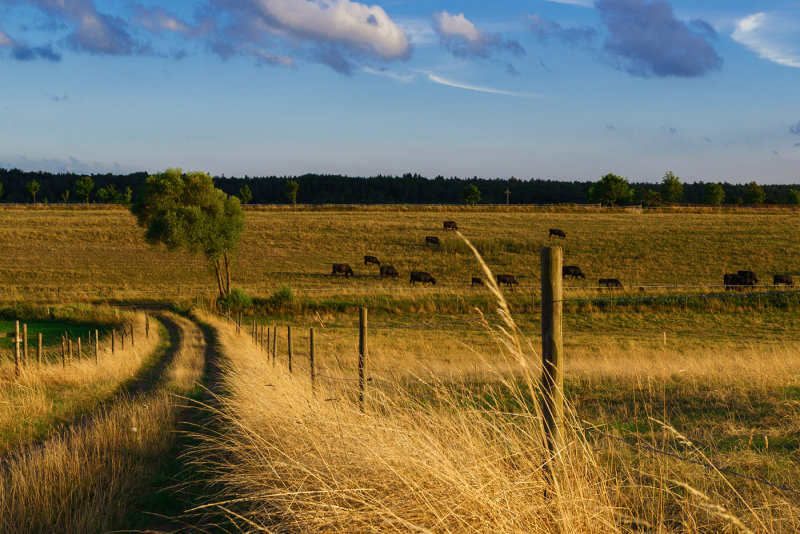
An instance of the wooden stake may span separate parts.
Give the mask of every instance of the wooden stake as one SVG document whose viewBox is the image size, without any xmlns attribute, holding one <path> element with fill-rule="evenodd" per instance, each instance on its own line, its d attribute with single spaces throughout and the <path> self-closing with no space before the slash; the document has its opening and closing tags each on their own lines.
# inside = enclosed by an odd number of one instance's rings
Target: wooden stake
<svg viewBox="0 0 800 534">
<path fill-rule="evenodd" d="M 359 386 L 359 405 L 361 412 L 364 412 L 365 375 L 365 367 L 367 356 L 367 308 L 361 307 L 359 310 L 359 357 L 358 364 Z"/>
<path fill-rule="evenodd" d="M 149 338 L 149 315 L 145 314 L 145 318 L 146 322 L 145 324 L 146 338 L 150 339 Z"/>
<path fill-rule="evenodd" d="M 133 321 L 130 325 L 130 332 L 131 346 L 133 349 L 134 345 L 134 326 Z"/>
<path fill-rule="evenodd" d="M 315 357 L 314 334 L 314 329 L 315 328 L 311 327 L 309 333 L 309 354 L 310 372 L 310 376 L 312 391 L 315 395 Z"/>
<path fill-rule="evenodd" d="M 77 341 L 78 347 L 78 358 L 79 360 L 82 359 L 82 344 L 81 337 L 78 337 Z"/>
<path fill-rule="evenodd" d="M 276 350 L 277 330 L 277 326 L 273 326 L 273 335 L 272 356 L 272 362 L 274 368 L 276 364 Z"/>
<path fill-rule="evenodd" d="M 98 349 L 99 341 L 99 333 L 97 329 L 95 329 L 94 332 L 94 352 L 95 360 L 96 364 L 99 363 L 99 353 L 98 355 L 99 347 Z"/>
<path fill-rule="evenodd" d="M 19 321 L 15 321 L 15 327 L 14 342 L 15 350 L 14 354 L 15 368 L 15 376 L 18 378 L 20 375 L 20 325 Z"/>
<path fill-rule="evenodd" d="M 23 366 L 27 366 L 28 360 L 28 343 L 27 322 L 22 325 L 23 333 L 22 332 L 23 351 L 23 355 L 22 362 Z"/>
<path fill-rule="evenodd" d="M 40 366 L 42 362 L 42 354 L 43 350 L 42 343 L 42 334 L 40 331 L 37 335 L 37 364 Z"/>
<path fill-rule="evenodd" d="M 65 336 L 62 336 L 62 351 L 61 355 L 62 367 L 65 367 L 66 363 L 66 340 Z"/>
<path fill-rule="evenodd" d="M 287 325 L 287 336 L 288 368 L 290 373 L 292 373 L 292 329 L 291 325 Z"/>
<path fill-rule="evenodd" d="M 111 331 L 111 350 L 112 356 L 115 352 L 115 329 L 112 328 Z"/>
<path fill-rule="evenodd" d="M 542 309 L 541 315 L 543 368 L 542 373 L 542 412 L 547 446 L 552 457 L 563 447 L 563 368 L 562 309 L 562 249 L 558 247 L 542 247 L 541 253 Z"/>
<path fill-rule="evenodd" d="M 72 339 L 68 337 L 68 359 L 70 363 L 72 363 L 73 357 L 73 348 Z"/>
</svg>

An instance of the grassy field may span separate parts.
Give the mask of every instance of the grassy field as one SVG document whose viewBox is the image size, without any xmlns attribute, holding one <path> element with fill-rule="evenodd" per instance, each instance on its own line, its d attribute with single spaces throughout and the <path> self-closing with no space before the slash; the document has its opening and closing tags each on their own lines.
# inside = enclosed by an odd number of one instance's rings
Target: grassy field
<svg viewBox="0 0 800 534">
<path fill-rule="evenodd" d="M 256 321 L 277 328 L 277 370 L 286 369 L 286 324 L 294 325 L 294 378 L 273 374 L 269 354 L 227 333 L 227 327 L 205 318 L 223 332 L 227 379 L 235 394 L 220 417 L 238 431 L 226 437 L 213 436 L 206 447 L 220 447 L 224 463 L 235 457 L 251 471 L 243 473 L 233 464 L 206 464 L 230 491 L 217 497 L 255 503 L 246 518 L 268 526 L 276 512 L 287 529 L 347 532 L 354 523 L 365 531 L 405 531 L 418 527 L 436 532 L 548 530 L 558 522 L 575 531 L 628 530 L 619 513 L 648 522 L 655 532 L 793 532 L 800 531 L 798 494 L 737 476 L 726 476 L 693 462 L 708 463 L 800 491 L 800 419 L 800 302 L 797 295 L 736 297 L 648 302 L 577 301 L 564 303 L 565 389 L 573 410 L 569 487 L 585 499 L 579 504 L 568 498 L 560 512 L 544 511 L 539 430 L 505 414 L 518 411 L 536 418 L 536 402 L 524 382 L 539 373 L 538 248 L 548 244 L 563 246 L 565 263 L 580 265 L 588 280 L 564 282 L 568 300 L 610 296 L 593 288 L 600 277 L 619 278 L 627 287 L 619 296 L 720 293 L 723 273 L 748 268 L 769 284 L 774 273 L 800 273 L 800 216 L 793 212 L 556 212 L 526 209 L 499 210 L 354 208 L 350 209 L 246 210 L 246 233 L 234 266 L 232 281 L 256 298 Z M 128 211 L 0 208 L 0 247 L 9 252 L 0 259 L 0 280 L 8 303 L 37 299 L 55 302 L 108 298 L 134 302 L 153 299 L 193 301 L 196 296 L 214 297 L 214 282 L 202 259 L 147 246 Z M 462 240 L 441 230 L 443 220 L 455 220 L 495 273 L 515 274 L 522 287 L 507 295 L 521 349 L 509 350 L 508 324 L 495 314 L 498 303 L 488 290 L 468 286 L 482 270 Z M 368 415 L 362 420 L 354 410 L 358 306 L 370 309 Z M 316 328 L 316 354 L 322 398 L 311 398 L 307 385 L 308 327 Z M 401 271 L 398 280 L 378 280 L 377 267 L 363 266 L 363 255 L 372 254 Z M 409 270 L 427 270 L 440 282 L 434 287 L 408 287 Z M 333 262 L 349 262 L 357 275 L 351 279 L 329 276 Z M 548 228 L 564 229 L 567 240 L 548 240 Z M 440 248 L 425 247 L 425 235 L 440 236 Z M 331 433 L 321 442 L 310 441 L 320 427 Z M 326 498 L 300 498 L 304 491 L 325 493 Z M 363 449 L 371 450 L 367 465 L 357 465 Z M 314 468 L 286 460 L 296 454 Z M 292 478 L 277 483 L 270 469 Z M 350 488 L 357 496 L 348 497 L 334 488 Z M 380 498 L 364 493 L 377 485 Z M 418 449 L 431 445 L 433 457 Z M 682 459 L 653 452 L 661 449 Z M 414 460 L 401 467 L 404 455 Z"/>
</svg>

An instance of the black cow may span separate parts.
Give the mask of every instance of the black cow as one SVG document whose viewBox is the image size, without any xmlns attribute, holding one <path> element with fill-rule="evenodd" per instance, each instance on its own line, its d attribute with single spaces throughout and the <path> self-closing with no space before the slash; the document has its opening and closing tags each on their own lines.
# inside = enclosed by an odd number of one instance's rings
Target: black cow
<svg viewBox="0 0 800 534">
<path fill-rule="evenodd" d="M 484 284 L 483 280 L 479 277 L 472 277 L 471 287 L 472 286 L 473 287 L 477 285 L 482 286 L 484 286 Z"/>
<path fill-rule="evenodd" d="M 509 288 L 513 290 L 513 285 L 519 285 L 514 275 L 504 274 L 498 274 L 496 277 L 498 284 L 506 284 Z"/>
<path fill-rule="evenodd" d="M 377 265 L 381 265 L 379 260 L 374 256 L 369 255 L 365 255 L 364 258 L 364 264 L 367 265 L 372 264 Z"/>
<path fill-rule="evenodd" d="M 389 277 L 397 278 L 398 274 L 397 270 L 391 265 L 385 266 L 380 266 L 380 278 Z"/>
<path fill-rule="evenodd" d="M 455 221 L 444 221 L 443 226 L 445 231 L 446 230 L 456 230 L 459 228 L 458 227 Z"/>
<path fill-rule="evenodd" d="M 758 284 L 758 280 L 754 272 L 747 270 L 740 270 L 736 273 L 740 276 L 740 280 L 746 282 L 741 285 L 753 286 Z"/>
<path fill-rule="evenodd" d="M 553 228 L 549 229 L 549 236 L 547 237 L 551 237 L 555 236 L 565 240 L 566 236 L 565 232 L 559 229 L 551 229 Z"/>
<path fill-rule="evenodd" d="M 754 282 L 753 278 L 748 271 L 744 271 L 745 274 L 740 274 L 743 272 L 724 274 L 724 285 L 725 289 L 741 289 L 745 287 L 752 287 L 757 282 L 757 278 Z"/>
<path fill-rule="evenodd" d="M 351 268 L 348 264 L 334 263 L 332 269 L 332 276 L 335 276 L 337 274 L 344 274 L 346 279 L 349 275 L 351 278 L 354 274 Z"/>
<path fill-rule="evenodd" d="M 598 280 L 598 285 L 605 286 L 610 289 L 621 289 L 624 287 L 618 279 L 602 278 Z"/>
<path fill-rule="evenodd" d="M 562 266 L 562 277 L 566 277 L 569 276 L 573 278 L 581 278 L 585 280 L 585 276 L 579 266 L 570 265 L 568 266 Z"/>
<path fill-rule="evenodd" d="M 440 241 L 438 237 L 434 236 L 426 236 L 425 241 L 427 246 L 428 245 L 440 245 Z"/>
<path fill-rule="evenodd" d="M 773 277 L 773 284 L 776 285 L 783 284 L 793 286 L 793 280 L 790 275 L 782 274 L 775 274 Z"/>
<path fill-rule="evenodd" d="M 423 286 L 427 283 L 431 283 L 432 285 L 436 285 L 436 279 L 426 272 L 416 271 L 412 271 L 410 274 L 410 284 L 414 286 L 416 282 L 422 282 Z"/>
</svg>

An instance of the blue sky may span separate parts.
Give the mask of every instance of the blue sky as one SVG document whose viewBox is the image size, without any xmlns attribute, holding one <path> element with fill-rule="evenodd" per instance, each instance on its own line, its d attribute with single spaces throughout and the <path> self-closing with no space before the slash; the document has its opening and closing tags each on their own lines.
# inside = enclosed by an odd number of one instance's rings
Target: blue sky
<svg viewBox="0 0 800 534">
<path fill-rule="evenodd" d="M 364 3 L 348 0 L 210 0 L 177 2 L 141 0 L 0 0 L 0 166 L 59 172 L 157 171 L 169 167 L 239 176 L 299 174 L 309 172 L 361 175 L 416 173 L 428 175 L 594 180 L 611 171 L 637 181 L 658 181 L 670 169 L 684 181 L 800 183 L 800 1 L 700 0 L 402 1 Z"/>
</svg>

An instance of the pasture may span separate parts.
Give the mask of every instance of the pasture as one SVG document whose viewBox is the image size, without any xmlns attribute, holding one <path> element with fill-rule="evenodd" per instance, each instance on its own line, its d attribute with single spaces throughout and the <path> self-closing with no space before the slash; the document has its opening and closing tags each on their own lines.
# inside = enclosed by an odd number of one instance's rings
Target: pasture
<svg viewBox="0 0 800 534">
<path fill-rule="evenodd" d="M 387 417 L 400 416 L 395 408 L 413 398 L 423 413 L 434 405 L 448 413 L 490 407 L 497 414 L 532 410 L 537 400 L 520 385 L 527 372 L 536 377 L 539 351 L 539 249 L 545 245 L 562 246 L 565 264 L 581 266 L 587 280 L 564 280 L 565 393 L 574 410 L 573 419 L 602 475 L 603 505 L 618 508 L 655 526 L 653 531 L 699 532 L 740 531 L 793 532 L 800 528 L 800 467 L 798 463 L 800 387 L 800 300 L 797 295 L 718 296 L 725 273 L 751 269 L 768 285 L 775 273 L 800 273 L 800 216 L 793 212 L 682 211 L 641 213 L 515 209 L 480 210 L 432 208 L 306 209 L 260 208 L 246 210 L 246 232 L 232 268 L 233 283 L 255 298 L 255 321 L 277 328 L 277 368 L 287 363 L 286 324 L 294 327 L 295 386 L 270 376 L 269 354 L 224 337 L 246 360 L 229 364 L 250 389 L 267 382 L 288 399 L 304 399 L 309 327 L 316 328 L 319 381 L 332 400 L 354 399 L 358 306 L 370 309 L 369 406 Z M 200 258 L 148 246 L 127 210 L 0 208 L 0 272 L 4 305 L 109 300 L 135 304 L 154 300 L 189 305 L 215 297 L 214 279 Z M 513 274 L 520 285 L 505 293 L 513 313 L 513 328 L 494 315 L 498 303 L 486 288 L 471 287 L 471 278 L 484 275 L 465 243 L 442 226 L 445 220 L 455 221 L 495 274 Z M 366 254 L 398 269 L 398 278 L 379 279 L 377 265 L 363 265 Z M 437 279 L 436 286 L 409 286 L 410 271 L 426 271 Z M 626 289 L 612 292 L 595 288 L 599 278 L 618 278 Z M 296 417 L 324 427 L 327 406 Z M 705 462 L 774 484 L 723 475 L 696 462 Z M 349 263 L 355 276 L 330 276 L 334 263 Z M 509 328 L 520 338 L 524 357 L 508 349 Z M 566 239 L 548 236 L 551 228 L 564 230 Z M 524 443 L 513 441 L 513 454 L 523 454 Z M 425 236 L 438 236 L 441 245 L 426 245 Z M 252 389 L 244 397 L 258 399 L 265 390 Z M 414 426 L 415 416 L 407 415 L 403 432 Z M 607 300 L 611 295 L 644 300 Z M 652 451 L 665 451 L 696 463 Z"/>
</svg>

